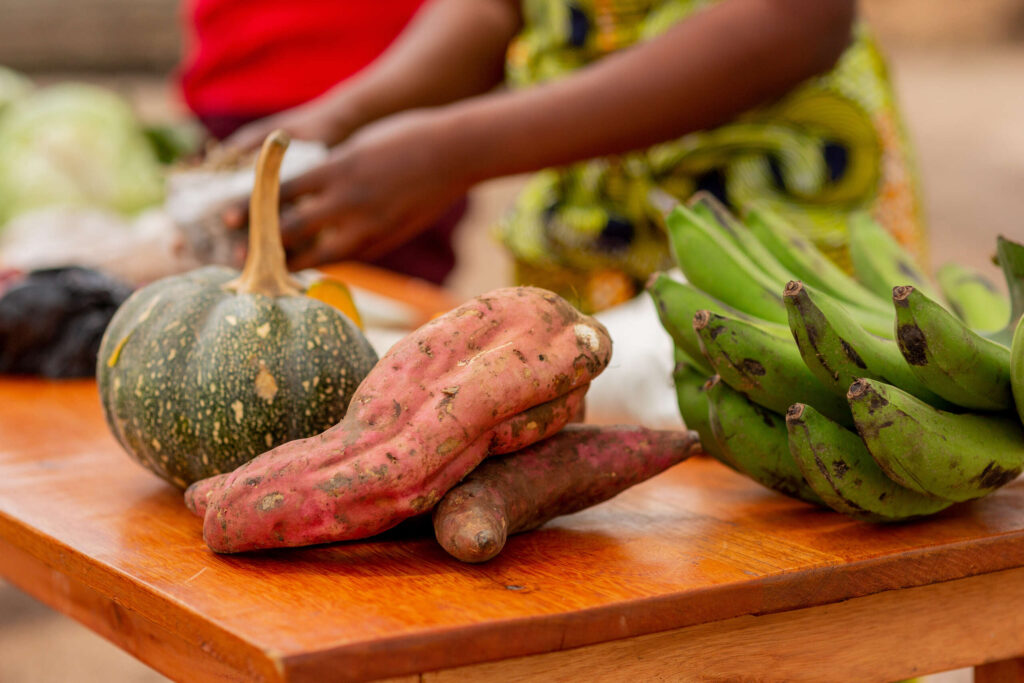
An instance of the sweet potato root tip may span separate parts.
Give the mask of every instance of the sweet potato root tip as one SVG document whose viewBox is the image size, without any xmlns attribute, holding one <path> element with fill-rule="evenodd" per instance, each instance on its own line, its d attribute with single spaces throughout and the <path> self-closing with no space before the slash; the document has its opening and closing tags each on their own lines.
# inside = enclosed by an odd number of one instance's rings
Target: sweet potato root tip
<svg viewBox="0 0 1024 683">
<path fill-rule="evenodd" d="M 208 502 L 208 496 L 212 491 L 216 477 L 212 477 L 195 482 L 187 488 L 184 494 L 184 501 L 187 508 L 193 514 L 199 517 L 204 517 L 205 515 Z"/>
<path fill-rule="evenodd" d="M 434 510 L 433 519 L 435 535 L 447 552 L 463 562 L 474 563 L 486 562 L 496 556 L 505 545 L 507 534 L 507 519 L 500 501 L 489 492 L 477 487 L 463 487 L 458 494 L 446 496 L 441 504 Z"/>
</svg>

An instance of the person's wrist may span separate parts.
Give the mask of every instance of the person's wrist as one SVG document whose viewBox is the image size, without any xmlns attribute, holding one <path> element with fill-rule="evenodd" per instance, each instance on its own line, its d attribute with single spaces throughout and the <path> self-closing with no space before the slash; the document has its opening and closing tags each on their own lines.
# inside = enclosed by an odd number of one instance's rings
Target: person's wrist
<svg viewBox="0 0 1024 683">
<path fill-rule="evenodd" d="M 495 177 L 493 159 L 490 152 L 494 144 L 494 136 L 488 133 L 486 122 L 482 121 L 478 111 L 465 103 L 458 103 L 433 110 L 435 119 L 431 133 L 438 158 L 442 160 L 452 180 L 467 188 L 478 183 Z"/>
<path fill-rule="evenodd" d="M 373 121 L 375 118 L 361 101 L 359 95 L 350 88 L 343 88 L 310 105 L 319 110 L 318 114 L 324 116 L 326 136 L 325 142 L 331 146 L 338 144 L 346 139 L 360 128 Z"/>
<path fill-rule="evenodd" d="M 358 115 L 345 100 L 338 102 L 332 103 L 326 115 L 327 119 L 326 126 L 326 137 L 325 142 L 330 146 L 334 146 L 345 140 L 363 124 Z"/>
<path fill-rule="evenodd" d="M 463 107 L 452 105 L 431 110 L 432 119 L 428 133 L 432 140 L 435 157 L 442 166 L 449 182 L 466 190 L 476 184 L 492 178 L 485 154 L 481 153 L 479 122 L 464 115 Z"/>
</svg>

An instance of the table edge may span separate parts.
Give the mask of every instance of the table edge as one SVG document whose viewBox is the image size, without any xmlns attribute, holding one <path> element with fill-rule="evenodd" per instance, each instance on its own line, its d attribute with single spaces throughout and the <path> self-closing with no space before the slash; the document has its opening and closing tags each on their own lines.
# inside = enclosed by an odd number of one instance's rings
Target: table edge
<svg viewBox="0 0 1024 683">
<path fill-rule="evenodd" d="M 357 681 L 448 669 L 517 657 L 533 656 L 747 616 L 759 616 L 826 605 L 881 593 L 943 583 L 1024 567 L 1024 543 L 1008 544 L 1020 548 L 1010 553 L 991 553 L 998 561 L 986 563 L 967 562 L 946 564 L 971 567 L 969 571 L 936 571 L 930 560 L 938 554 L 971 561 L 979 549 L 1024 538 L 1024 530 L 1002 534 L 977 541 L 960 541 L 899 554 L 901 563 L 911 562 L 920 568 L 909 583 L 887 580 L 886 565 L 893 562 L 893 556 L 826 565 L 808 570 L 744 581 L 738 601 L 735 583 L 725 583 L 684 593 L 654 597 L 554 615 L 502 620 L 481 625 L 457 627 L 351 644 L 312 652 L 282 654 L 280 661 L 288 681 L 317 681 L 325 668 L 349 671 L 354 676 L 338 679 Z M 444 645 L 457 637 L 463 642 L 501 642 L 503 653 L 499 656 L 476 656 L 466 647 L 454 658 Z M 677 619 L 682 607 L 715 605 L 715 618 L 701 619 L 699 610 L 692 618 Z M 797 578 L 804 580 L 808 574 L 815 576 L 814 597 L 807 599 L 805 591 L 791 591 Z M 733 603 L 731 610 L 721 610 L 720 594 L 727 591 Z M 392 665 L 399 653 L 409 658 L 404 666 L 378 666 L 382 661 Z M 593 630 L 594 616 L 605 627 L 599 631 Z M 352 662 L 361 662 L 364 666 L 353 671 Z M 518 641 L 510 635 L 510 628 L 517 630 Z M 645 613 L 640 619 L 630 611 Z"/>
<path fill-rule="evenodd" d="M 576 611 L 420 631 L 377 640 L 355 642 L 310 652 L 283 652 L 270 645 L 252 642 L 225 624 L 201 617 L 176 597 L 101 560 L 89 556 L 41 530 L 28 526 L 0 509 L 0 539 L 33 559 L 189 642 L 199 652 L 211 657 L 209 641 L 230 642 L 248 657 L 259 657 L 263 665 L 281 673 L 282 680 L 315 680 L 325 666 L 344 673 L 339 680 L 364 680 L 446 669 L 516 657 L 531 656 L 750 615 L 756 616 L 828 604 L 883 592 L 946 582 L 1024 566 L 1024 542 L 1024 530 L 1008 532 L 976 540 L 966 540 L 847 563 L 827 563 L 807 570 L 726 583 L 690 591 L 626 601 Z M 163 608 L 146 614 L 144 598 L 127 605 L 115 588 L 159 601 Z M 884 570 L 898 559 L 905 580 L 895 581 L 896 574 Z M 191 617 L 187 631 L 173 628 L 174 617 Z M 445 648 L 453 637 L 477 647 Z M 728 609 L 720 598 L 726 592 L 730 597 Z M 983 552 L 997 545 L 1002 552 Z M 510 637 L 510 630 L 520 638 Z"/>
</svg>

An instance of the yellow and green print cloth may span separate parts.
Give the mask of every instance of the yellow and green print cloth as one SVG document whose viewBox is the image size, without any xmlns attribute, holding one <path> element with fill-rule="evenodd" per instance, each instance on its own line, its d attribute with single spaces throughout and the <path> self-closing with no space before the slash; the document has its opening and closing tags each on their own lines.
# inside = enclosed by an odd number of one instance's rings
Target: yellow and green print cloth
<svg viewBox="0 0 1024 683">
<path fill-rule="evenodd" d="M 854 39 L 831 72 L 805 82 L 778 101 L 741 115 L 734 122 L 621 156 L 599 158 L 534 174 L 499 229 L 501 239 L 514 257 L 517 281 L 553 289 L 588 312 L 612 306 L 638 293 L 651 273 L 672 267 L 661 211 L 651 201 L 660 191 L 684 202 L 698 188 L 711 191 L 738 213 L 757 202 L 785 216 L 839 262 L 845 265 L 846 222 L 849 212 L 868 209 L 902 243 L 922 257 L 924 237 L 918 194 L 908 147 L 883 58 L 865 26 L 856 27 Z M 717 0 L 524 0 L 524 29 L 508 51 L 508 81 L 518 87 L 557 79 L 612 52 L 652 38 Z"/>
</svg>

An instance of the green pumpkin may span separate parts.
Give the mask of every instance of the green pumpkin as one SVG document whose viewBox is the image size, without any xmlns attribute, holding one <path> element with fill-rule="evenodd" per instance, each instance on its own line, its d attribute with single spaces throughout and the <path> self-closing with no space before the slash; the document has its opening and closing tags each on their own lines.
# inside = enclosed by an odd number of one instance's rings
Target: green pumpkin
<svg viewBox="0 0 1024 683">
<path fill-rule="evenodd" d="M 288 138 L 274 133 L 265 143 L 257 164 L 257 180 L 251 200 L 250 247 L 243 273 L 215 265 L 157 281 L 134 293 L 115 314 L 104 336 L 98 358 L 97 379 L 105 417 L 116 438 L 132 457 L 166 480 L 182 488 L 199 479 L 235 469 L 249 459 L 285 442 L 318 434 L 342 419 L 353 391 L 377 361 L 376 353 L 356 325 L 338 310 L 304 294 L 304 288 L 288 274 L 278 224 L 278 172 Z"/>
</svg>

